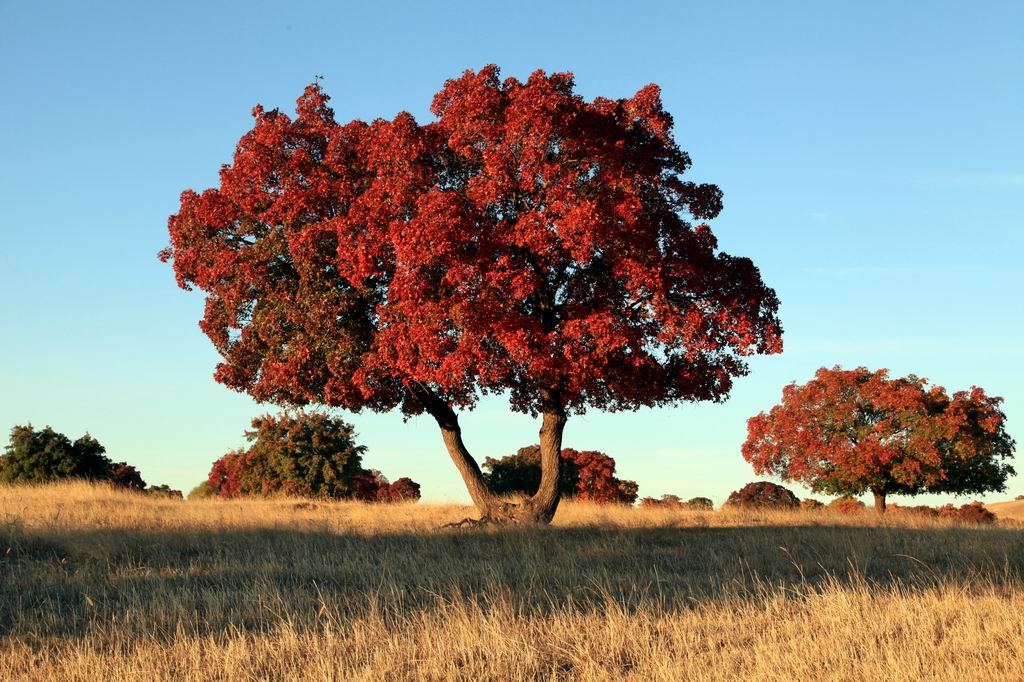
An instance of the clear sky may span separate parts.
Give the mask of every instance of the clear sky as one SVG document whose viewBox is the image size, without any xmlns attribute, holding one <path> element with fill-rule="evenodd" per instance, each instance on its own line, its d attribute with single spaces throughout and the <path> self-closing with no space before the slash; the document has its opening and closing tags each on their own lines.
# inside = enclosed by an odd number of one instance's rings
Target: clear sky
<svg viewBox="0 0 1024 682">
<path fill-rule="evenodd" d="M 568 422 L 565 445 L 606 451 L 617 459 L 620 476 L 637 480 L 642 494 L 723 497 L 755 477 L 740 455 L 747 417 L 776 403 L 786 382 L 808 380 L 821 365 L 888 367 L 896 374 L 916 373 L 954 390 L 976 384 L 1004 398 L 1009 428 L 1024 450 L 1024 38 L 1024 2 L 766 2 L 266 3 L 259 2 L 67 3 L 20 1 L 0 4 L 0 428 L 28 422 L 78 436 L 89 430 L 116 459 L 136 464 L 148 481 L 188 489 L 206 477 L 211 461 L 241 443 L 250 417 L 268 409 L 213 382 L 214 350 L 197 326 L 203 298 L 176 289 L 171 269 L 156 258 L 182 189 L 210 187 L 246 129 L 255 103 L 290 111 L 305 85 L 321 74 L 338 119 L 389 117 L 404 109 L 427 121 L 429 101 L 445 79 L 492 62 L 521 79 L 537 68 L 572 71 L 584 96 L 624 97 L 655 81 L 677 122 L 676 138 L 694 159 L 693 179 L 718 183 L 725 193 L 725 211 L 712 225 L 725 251 L 751 257 L 781 298 L 785 354 L 756 360 L 727 403 L 609 415 L 595 412 Z M 421 481 L 426 499 L 468 499 L 430 418 L 406 422 L 396 413 L 349 415 L 369 449 L 366 465 Z M 536 439 L 537 424 L 494 398 L 462 418 L 468 445 L 478 457 L 504 455 Z M 1008 493 L 1024 495 L 1024 456 L 1020 456 Z"/>
</svg>

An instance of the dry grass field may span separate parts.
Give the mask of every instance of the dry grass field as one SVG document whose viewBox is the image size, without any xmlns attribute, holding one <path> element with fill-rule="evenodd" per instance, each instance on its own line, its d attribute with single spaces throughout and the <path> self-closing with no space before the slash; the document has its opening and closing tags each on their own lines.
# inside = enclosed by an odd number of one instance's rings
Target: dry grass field
<svg viewBox="0 0 1024 682">
<path fill-rule="evenodd" d="M 1003 502 L 987 505 L 990 510 L 997 514 L 999 518 L 1014 519 L 1024 521 L 1024 500 L 1014 500 L 1012 501 Z"/>
<path fill-rule="evenodd" d="M 1024 531 L 1016 521 L 982 529 L 922 520 L 800 512 L 755 514 L 602 508 L 565 504 L 550 528 L 457 531 L 438 527 L 471 513 L 466 507 L 432 505 L 384 506 L 291 500 L 185 502 L 142 497 L 78 483 L 39 488 L 0 488 L 0 680 L 295 680 L 514 679 L 1024 680 Z"/>
</svg>

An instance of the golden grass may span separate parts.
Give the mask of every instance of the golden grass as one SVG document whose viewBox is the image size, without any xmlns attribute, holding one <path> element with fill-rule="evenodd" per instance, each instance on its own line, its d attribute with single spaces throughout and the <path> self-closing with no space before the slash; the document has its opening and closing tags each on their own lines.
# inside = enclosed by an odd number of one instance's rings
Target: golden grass
<svg viewBox="0 0 1024 682">
<path fill-rule="evenodd" d="M 137 496 L 81 483 L 37 488 L 0 488 L 0 679 L 148 680 L 517 679 L 714 679 L 895 680 L 1024 679 L 1024 534 L 1019 525 L 968 529 L 933 520 L 804 513 L 693 512 L 563 505 L 552 528 L 452 531 L 438 526 L 471 514 L 467 507 L 428 504 L 389 506 L 292 500 L 182 502 Z"/>
<path fill-rule="evenodd" d="M 1013 519 L 1024 521 L 1024 500 L 1013 500 L 1004 502 L 990 504 L 986 506 L 1000 518 Z"/>
</svg>

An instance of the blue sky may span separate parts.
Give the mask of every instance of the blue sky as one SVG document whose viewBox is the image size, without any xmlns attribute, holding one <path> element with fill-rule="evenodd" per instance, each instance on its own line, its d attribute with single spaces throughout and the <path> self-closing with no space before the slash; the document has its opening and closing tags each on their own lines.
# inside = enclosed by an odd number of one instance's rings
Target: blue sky
<svg viewBox="0 0 1024 682">
<path fill-rule="evenodd" d="M 584 96 L 624 97 L 655 81 L 677 123 L 676 137 L 694 159 L 693 179 L 720 184 L 726 208 L 713 225 L 724 251 L 751 257 L 781 297 L 786 353 L 756 360 L 727 403 L 609 415 L 595 412 L 569 422 L 565 445 L 606 451 L 617 459 L 620 475 L 637 480 L 643 495 L 707 495 L 719 501 L 755 476 L 739 454 L 747 417 L 776 403 L 786 382 L 807 380 L 822 365 L 886 367 L 899 374 L 913 372 L 955 390 L 976 384 L 1004 398 L 1011 434 L 1024 442 L 1024 125 L 1024 4 L 1015 2 L 739 3 L 323 3 L 5 3 L 0 8 L 0 430 L 19 423 L 48 424 L 74 438 L 89 430 L 115 459 L 135 463 L 148 481 L 188 489 L 205 477 L 212 460 L 240 443 L 249 418 L 268 409 L 213 382 L 214 351 L 197 326 L 203 299 L 176 289 L 171 269 L 156 260 L 182 189 L 210 187 L 250 123 L 253 104 L 290 110 L 305 84 L 322 74 L 338 119 L 389 117 L 404 109 L 427 121 L 429 101 L 445 79 L 492 62 L 521 79 L 537 68 L 573 71 Z M 430 419 L 404 421 L 397 413 L 349 415 L 369 449 L 367 465 L 421 482 L 426 499 L 468 500 Z M 462 418 L 467 442 L 478 458 L 505 454 L 536 439 L 537 424 L 494 398 Z M 1024 494 L 1024 456 L 1019 458 L 1009 495 Z"/>
</svg>

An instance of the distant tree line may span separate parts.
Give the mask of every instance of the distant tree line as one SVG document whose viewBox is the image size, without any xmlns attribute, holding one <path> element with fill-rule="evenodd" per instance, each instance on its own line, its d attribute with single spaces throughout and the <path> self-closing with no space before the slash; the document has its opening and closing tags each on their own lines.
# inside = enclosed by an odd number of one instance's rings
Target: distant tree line
<svg viewBox="0 0 1024 682">
<path fill-rule="evenodd" d="M 1000 398 L 988 396 L 980 387 L 950 394 L 913 375 L 891 379 L 887 370 L 820 368 L 811 382 L 786 386 L 780 404 L 750 419 L 742 454 L 758 472 L 807 485 L 812 491 L 837 496 L 826 506 L 844 513 L 858 512 L 866 506 L 856 496 L 873 492 L 877 512 L 885 512 L 889 494 L 950 493 L 960 495 L 1005 490 L 1016 442 L 1008 435 Z M 354 426 L 324 412 L 290 411 L 256 417 L 245 434 L 248 444 L 214 460 L 207 479 L 192 491 L 189 498 L 287 495 L 382 502 L 414 501 L 420 499 L 420 485 L 406 476 L 392 482 L 378 470 L 363 468 L 364 446 L 356 444 Z M 71 478 L 108 482 L 121 488 L 180 497 L 180 492 L 165 486 L 148 486 L 134 466 L 107 458 L 104 447 L 88 433 L 74 441 L 48 426 L 37 431 L 30 425 L 12 427 L 10 442 L 0 458 L 0 483 L 38 483 Z M 602 451 L 560 449 L 558 496 L 583 502 L 633 505 L 638 499 L 638 483 L 616 477 L 616 460 Z M 542 447 L 529 445 L 501 458 L 486 458 L 480 471 L 489 492 L 507 499 L 535 496 L 542 480 Z M 757 481 L 732 493 L 723 506 L 733 508 L 815 510 L 826 505 L 813 499 L 800 500 L 791 490 L 770 481 Z M 983 519 L 990 513 L 973 505 L 936 507 L 892 507 L 896 511 L 937 517 Z M 701 511 L 714 509 L 711 499 L 699 496 L 685 501 L 669 493 L 659 499 L 644 497 L 640 506 Z"/>
<path fill-rule="evenodd" d="M 758 511 L 775 510 L 801 510 L 813 512 L 827 510 L 843 514 L 863 513 L 866 509 L 865 503 L 851 495 L 841 495 L 827 504 L 811 498 L 801 500 L 790 490 L 780 485 L 766 481 L 751 482 L 731 494 L 723 506 L 726 509 Z M 958 507 L 950 504 L 939 507 L 930 507 L 922 505 L 910 507 L 893 504 L 889 506 L 889 511 L 897 514 L 954 520 L 963 523 L 988 525 L 995 522 L 996 516 L 980 502 L 975 501 Z"/>
<path fill-rule="evenodd" d="M 704 497 L 696 497 L 684 502 L 679 496 L 672 494 L 664 494 L 659 500 L 652 497 L 646 497 L 640 500 L 640 507 L 658 507 L 670 509 L 683 509 L 693 511 L 712 511 L 714 506 L 711 499 Z"/>
<path fill-rule="evenodd" d="M 180 498 L 182 493 L 165 485 L 157 486 L 148 486 L 135 467 L 125 462 L 114 462 L 106 456 L 106 449 L 93 437 L 87 433 L 74 441 L 48 426 L 38 430 L 29 425 L 17 425 L 12 428 L 9 442 L 0 458 L 0 483 L 45 483 L 65 479 L 78 479 L 107 482 L 120 488 Z"/>
</svg>

